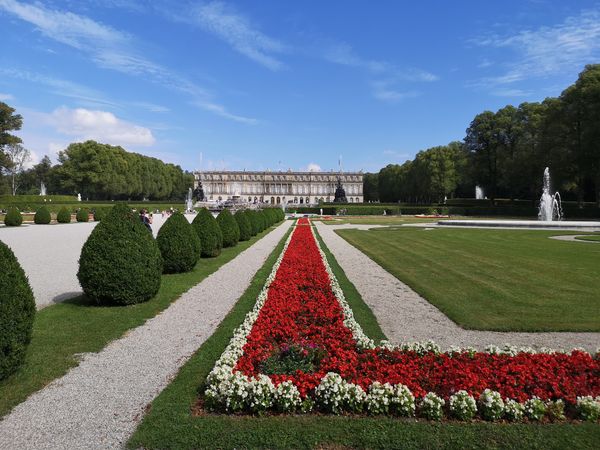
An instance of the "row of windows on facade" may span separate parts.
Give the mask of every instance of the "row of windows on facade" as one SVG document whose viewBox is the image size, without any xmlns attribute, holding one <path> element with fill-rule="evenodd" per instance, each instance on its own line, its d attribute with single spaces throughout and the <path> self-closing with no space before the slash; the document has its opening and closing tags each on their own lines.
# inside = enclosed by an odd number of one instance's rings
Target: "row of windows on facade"
<svg viewBox="0 0 600 450">
<path fill-rule="evenodd" d="M 259 196 L 261 197 L 254 196 L 256 197 L 247 197 L 247 203 L 285 204 L 311 204 L 310 197 L 299 197 L 289 198 L 276 196 L 269 197 Z M 332 202 L 333 198 L 329 196 L 325 197 L 314 197 L 312 203 Z M 212 195 L 207 198 L 211 201 L 216 200 L 220 202 L 227 200 L 232 200 L 231 196 L 224 197 L 222 196 L 212 196 Z M 348 197 L 347 199 L 349 203 L 359 203 L 362 201 L 357 197 Z"/>
<path fill-rule="evenodd" d="M 317 175 L 313 174 L 309 175 L 275 175 L 253 174 L 197 174 L 196 179 L 203 181 L 290 181 L 294 182 L 303 181 L 320 181 L 337 182 L 338 174 Z M 342 175 L 341 178 L 343 182 L 362 182 L 362 175 Z"/>
<path fill-rule="evenodd" d="M 326 194 L 333 195 L 336 189 L 336 185 L 296 185 L 292 184 L 280 185 L 254 185 L 256 184 L 238 186 L 226 184 L 207 184 L 203 186 L 206 193 L 237 194 L 255 194 L 259 193 L 290 194 L 294 195 L 299 194 L 319 195 Z M 351 184 L 344 187 L 347 194 L 354 195 L 362 195 L 362 184 Z"/>
</svg>

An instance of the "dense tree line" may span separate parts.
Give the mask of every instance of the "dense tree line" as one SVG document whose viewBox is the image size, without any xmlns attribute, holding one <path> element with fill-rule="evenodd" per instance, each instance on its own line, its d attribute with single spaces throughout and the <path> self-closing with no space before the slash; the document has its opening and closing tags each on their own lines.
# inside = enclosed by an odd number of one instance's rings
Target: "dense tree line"
<svg viewBox="0 0 600 450">
<path fill-rule="evenodd" d="M 482 186 L 490 199 L 503 198 L 537 200 L 541 192 L 542 174 L 545 167 L 550 166 L 554 188 L 560 190 L 564 197 L 580 202 L 595 201 L 600 207 L 600 64 L 586 66 L 576 82 L 561 93 L 558 98 L 548 98 L 540 103 L 523 103 L 517 107 L 509 105 L 495 112 L 485 111 L 477 115 L 469 125 L 463 142 L 455 142 L 419 152 L 413 160 L 400 165 L 388 165 L 377 174 L 369 174 L 365 179 L 365 200 L 377 199 L 383 202 L 429 203 L 442 201 L 446 197 L 473 197 L 475 185 Z"/>
<path fill-rule="evenodd" d="M 23 168 L 30 159 L 29 152 L 21 144 L 21 139 L 10 133 L 20 129 L 22 125 L 22 117 L 6 104 L 0 101 L 0 194 L 39 194 L 42 182 L 46 186 L 48 194 L 82 195 L 83 199 L 98 200 L 120 200 L 124 199 L 139 200 L 145 199 L 154 200 L 183 199 L 193 184 L 193 174 L 184 171 L 177 165 L 163 163 L 158 159 L 126 151 L 122 148 L 92 141 L 72 144 L 58 154 L 58 164 L 53 165 L 49 157 L 45 156 L 39 163 L 28 169 Z"/>
</svg>

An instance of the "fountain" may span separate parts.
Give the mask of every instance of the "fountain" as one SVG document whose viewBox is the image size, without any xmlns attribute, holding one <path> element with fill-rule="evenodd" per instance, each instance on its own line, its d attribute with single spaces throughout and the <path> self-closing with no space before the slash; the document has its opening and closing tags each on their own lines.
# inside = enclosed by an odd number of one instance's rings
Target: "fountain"
<svg viewBox="0 0 600 450">
<path fill-rule="evenodd" d="M 45 185 L 43 181 L 42 181 L 40 185 L 40 196 L 46 196 L 47 194 L 46 186 Z"/>
<path fill-rule="evenodd" d="M 562 220 L 563 217 L 560 194 L 557 192 L 553 195 L 550 194 L 550 176 L 549 169 L 547 166 L 544 171 L 543 186 L 543 192 L 540 201 L 538 216 L 538 220 L 543 221 L 547 221 Z"/>
<path fill-rule="evenodd" d="M 438 222 L 438 225 L 448 226 L 469 227 L 489 227 L 512 228 L 530 228 L 553 229 L 586 230 L 584 231 L 600 231 L 600 222 L 584 221 L 563 221 L 563 215 L 560 194 L 557 192 L 550 194 L 551 189 L 549 168 L 547 166 L 544 171 L 544 177 L 543 190 L 539 205 L 538 216 L 538 220 L 448 220 Z M 483 196 L 483 192 L 478 185 L 476 188 L 476 197 Z"/>
<path fill-rule="evenodd" d="M 478 186 L 476 186 L 475 189 L 475 198 L 479 200 L 485 199 L 484 191 L 482 187 Z"/>
<path fill-rule="evenodd" d="M 190 188 L 189 187 L 188 192 L 186 199 L 186 212 L 192 212 L 193 208 L 192 195 L 192 188 Z"/>
</svg>

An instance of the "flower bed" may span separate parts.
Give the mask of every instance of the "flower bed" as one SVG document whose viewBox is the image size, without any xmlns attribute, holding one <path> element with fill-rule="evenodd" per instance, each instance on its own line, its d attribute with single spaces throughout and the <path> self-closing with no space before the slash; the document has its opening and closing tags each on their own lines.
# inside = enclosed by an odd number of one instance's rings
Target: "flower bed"
<svg viewBox="0 0 600 450">
<path fill-rule="evenodd" d="M 577 410 L 582 418 L 597 417 L 600 410 L 600 361 L 586 352 L 575 350 L 568 353 L 550 352 L 536 353 L 527 349 L 489 347 L 485 353 L 469 349 L 452 349 L 444 353 L 433 343 L 393 346 L 384 341 L 379 347 L 365 335 L 353 315 L 314 235 L 308 219 L 300 219 L 285 245 L 254 308 L 236 331 L 232 340 L 208 377 L 205 396 L 208 407 L 234 412 L 241 411 L 257 412 L 271 409 L 285 412 L 317 410 L 335 413 L 347 412 L 411 416 L 417 413 L 431 419 L 440 419 L 445 412 L 464 421 L 479 412 L 482 418 L 492 420 L 503 418 L 518 420 L 524 416 L 537 421 L 547 413 L 558 419 L 565 410 L 572 416 Z"/>
</svg>

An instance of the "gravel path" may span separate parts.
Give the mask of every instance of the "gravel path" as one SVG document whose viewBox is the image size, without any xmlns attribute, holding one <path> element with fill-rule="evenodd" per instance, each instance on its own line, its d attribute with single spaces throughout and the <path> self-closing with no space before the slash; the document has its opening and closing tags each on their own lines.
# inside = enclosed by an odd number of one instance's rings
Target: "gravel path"
<svg viewBox="0 0 600 450">
<path fill-rule="evenodd" d="M 536 333 L 475 331 L 462 329 L 439 310 L 364 254 L 335 233 L 337 229 L 359 228 L 365 230 L 374 226 L 342 225 L 324 225 L 317 222 L 316 226 L 325 243 L 376 317 L 383 331 L 391 342 L 395 343 L 432 340 L 445 349 L 453 345 L 464 347 L 469 345 L 482 350 L 488 344 L 502 345 L 508 343 L 513 345 L 540 348 L 570 349 L 576 347 L 582 347 L 589 351 L 596 351 L 600 346 L 600 333 L 564 332 L 544 332 Z"/>
<path fill-rule="evenodd" d="M 579 242 L 595 244 L 599 244 L 600 242 L 600 241 L 596 241 L 588 240 L 577 239 L 577 237 L 588 236 L 590 235 L 560 235 L 558 236 L 551 236 L 550 238 L 552 239 L 564 241 L 575 242 Z"/>
<path fill-rule="evenodd" d="M 97 222 L 81 223 L 41 225 L 25 224 L 19 227 L 10 227 L 0 226 L 0 240 L 12 249 L 28 277 L 32 288 L 38 309 L 81 295 L 82 291 L 76 276 L 81 249 Z M 152 226 L 154 235 L 158 232 L 164 221 L 160 214 L 155 216 Z M 194 215 L 186 215 L 189 221 L 193 220 Z"/>
<path fill-rule="evenodd" d="M 0 422 L 0 449 L 56 449 L 121 448 L 134 431 L 148 404 L 167 386 L 178 370 L 213 332 L 247 287 L 255 274 L 291 225 L 291 221 L 286 221 L 273 231 L 184 294 L 165 311 L 106 347 L 98 353 L 87 354 L 79 365 L 19 405 Z"/>
</svg>

